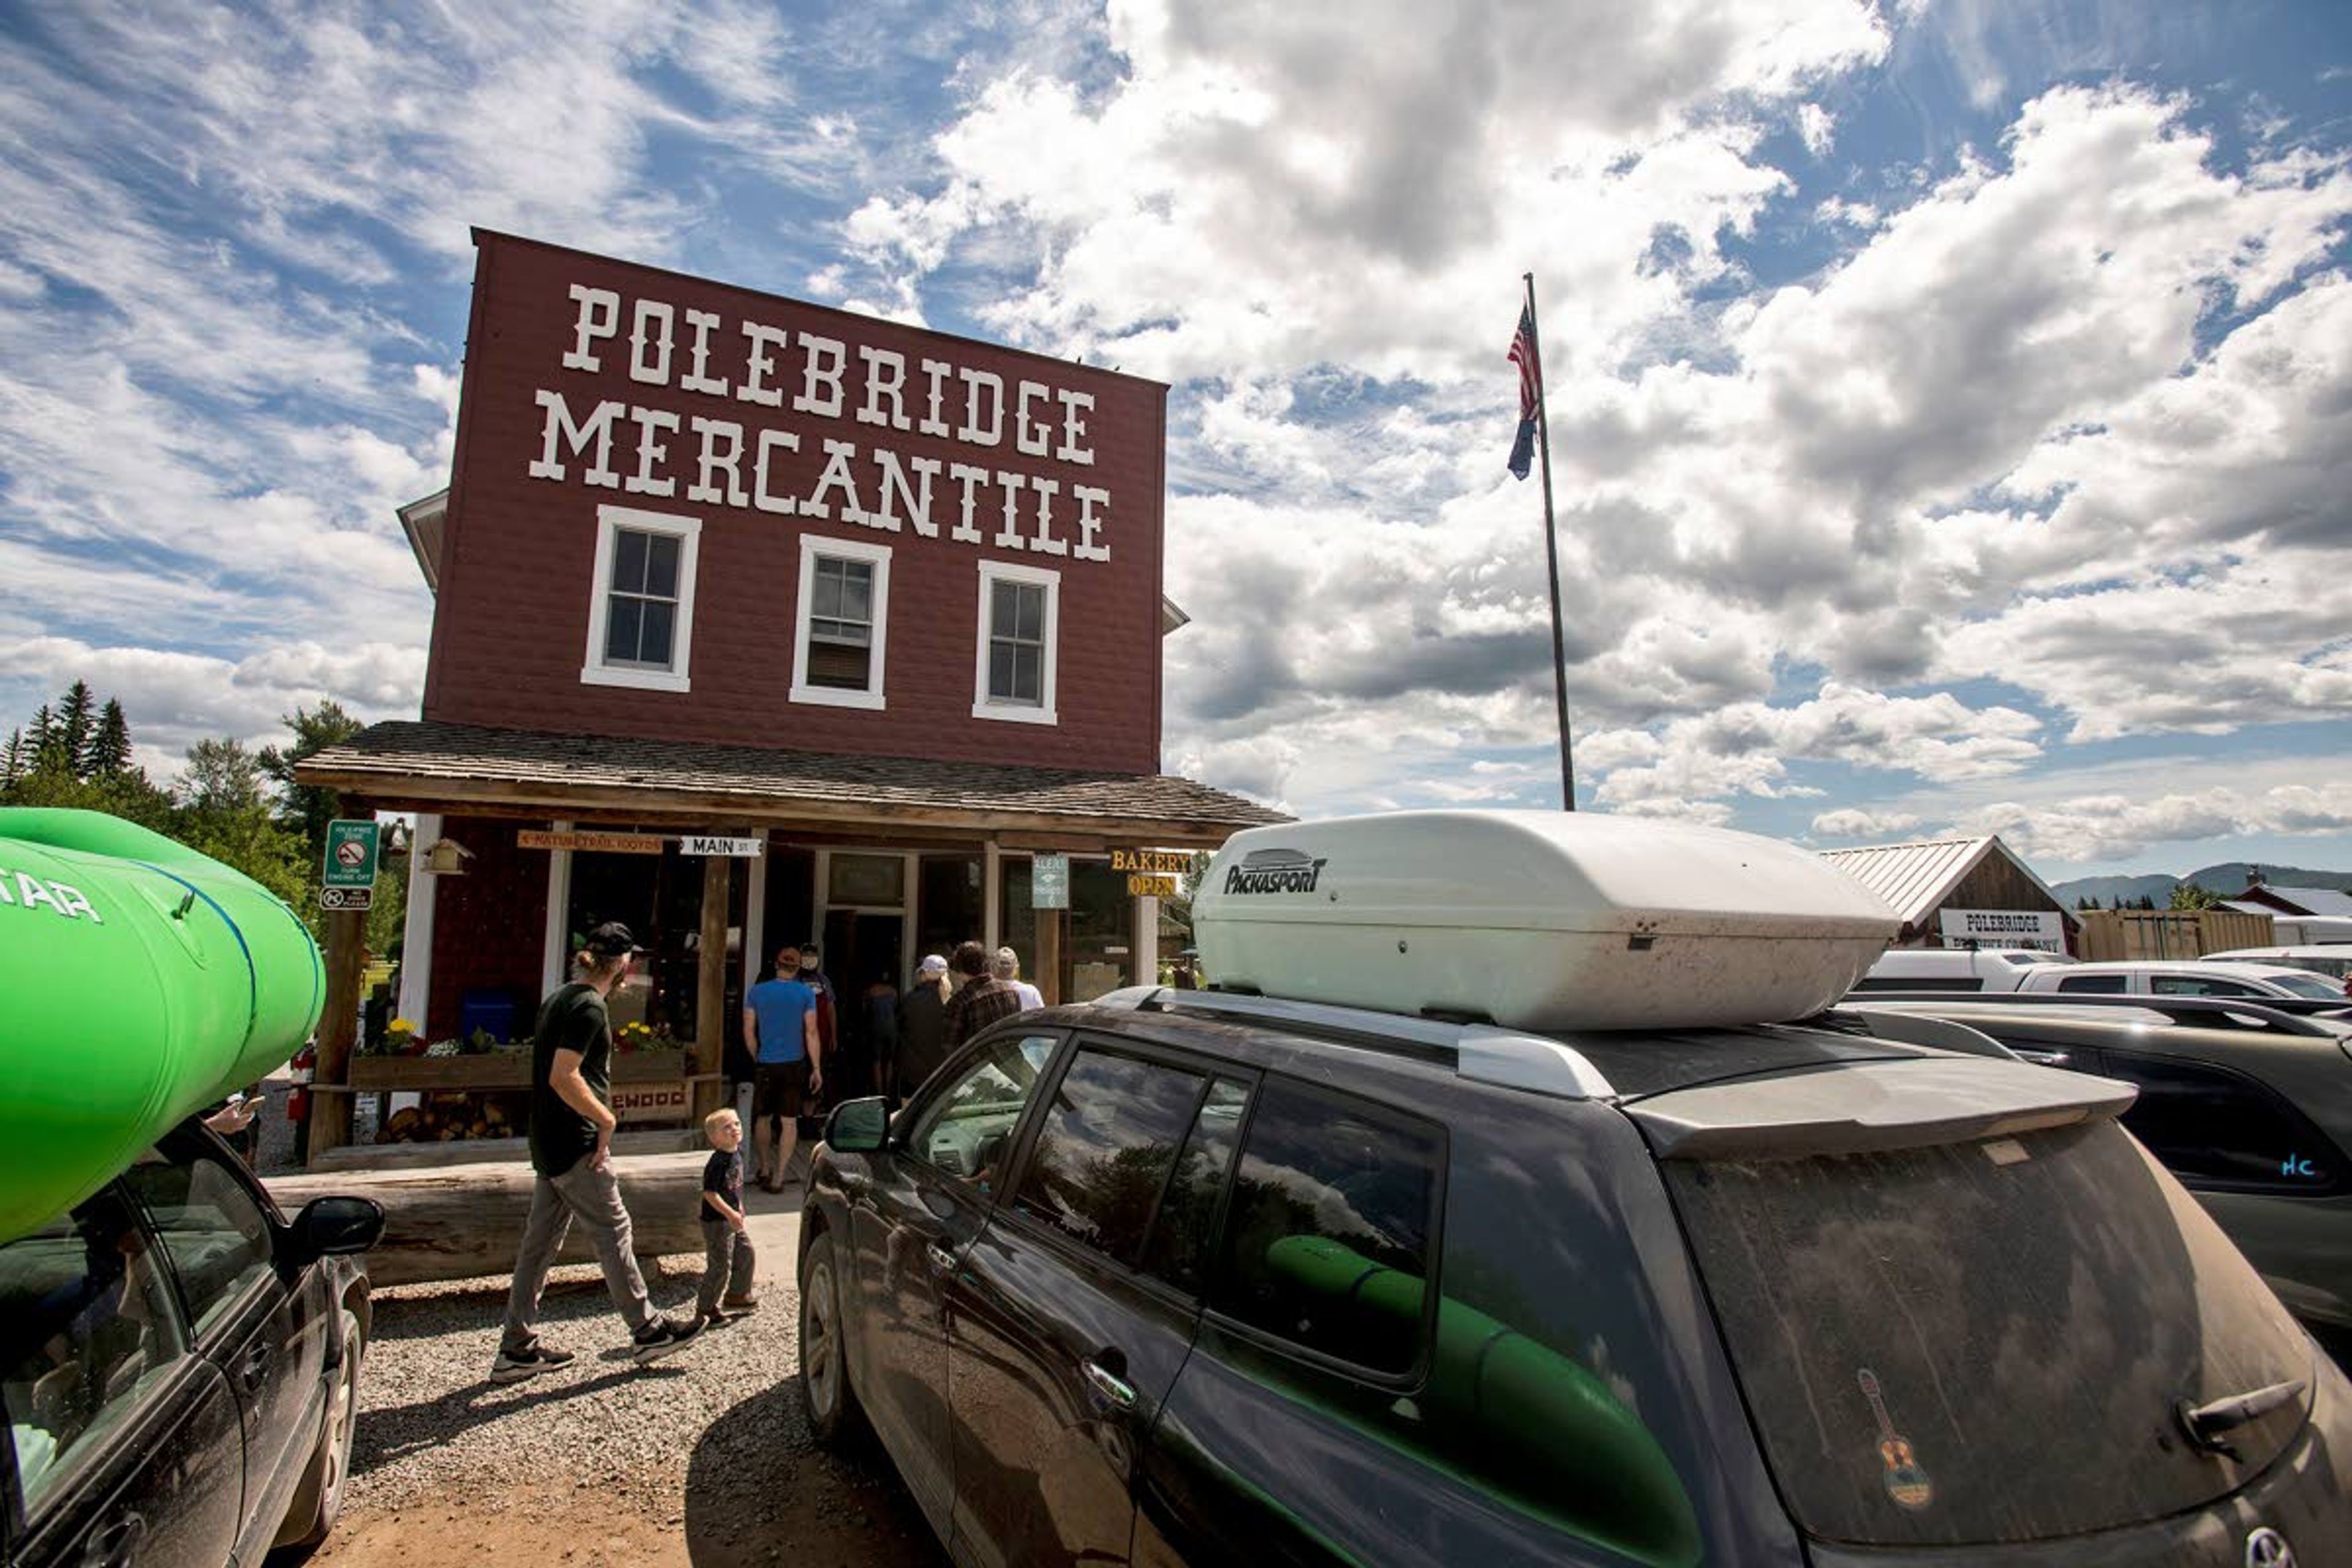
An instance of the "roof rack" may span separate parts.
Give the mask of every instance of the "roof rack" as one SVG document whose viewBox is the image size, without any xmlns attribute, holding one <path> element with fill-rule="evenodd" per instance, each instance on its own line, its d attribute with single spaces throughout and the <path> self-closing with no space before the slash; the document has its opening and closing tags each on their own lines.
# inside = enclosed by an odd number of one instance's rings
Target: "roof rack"
<svg viewBox="0 0 2352 1568">
<path fill-rule="evenodd" d="M 2154 1013 L 2182 1026 L 2252 1029 L 2300 1037 L 2340 1039 L 2343 1032 L 2305 1015 L 2352 1022 L 2352 1009 L 2317 1000 L 2263 998 L 2259 1001 L 2231 997 L 2127 994 L 1921 990 L 1854 993 L 1839 1005 L 1843 1007 L 1875 1006 L 1881 1004 L 1931 1005 L 1937 1007 L 1986 1005 L 2035 1009 L 2106 1009 Z"/>
<path fill-rule="evenodd" d="M 1094 1007 L 1140 1013 L 1189 1014 L 1241 1022 L 1279 1025 L 1286 1030 L 1344 1045 L 1412 1058 L 1452 1068 L 1460 1078 L 1571 1100 L 1614 1099 L 1617 1090 L 1589 1058 L 1562 1042 L 1486 1024 L 1418 1016 L 1219 990 L 1182 990 L 1137 985 L 1094 999 Z"/>
</svg>

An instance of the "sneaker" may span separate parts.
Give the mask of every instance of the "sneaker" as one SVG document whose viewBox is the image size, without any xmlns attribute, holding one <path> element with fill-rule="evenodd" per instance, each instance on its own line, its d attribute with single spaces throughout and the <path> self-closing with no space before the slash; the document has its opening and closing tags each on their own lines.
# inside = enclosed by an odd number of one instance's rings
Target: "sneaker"
<svg viewBox="0 0 2352 1568">
<path fill-rule="evenodd" d="M 700 1319 L 676 1319 L 657 1318 L 634 1335 L 635 1359 L 639 1364 L 649 1364 L 666 1358 L 682 1349 L 700 1332 L 704 1323 Z"/>
<path fill-rule="evenodd" d="M 490 1381 L 495 1384 L 511 1384 L 564 1366 L 574 1359 L 572 1352 L 557 1350 L 539 1342 L 519 1352 L 501 1349 L 494 1362 Z"/>
<path fill-rule="evenodd" d="M 756 1296 L 730 1296 L 722 1299 L 720 1307 L 727 1315 L 733 1316 L 742 1315 L 756 1310 L 761 1303 Z"/>
</svg>

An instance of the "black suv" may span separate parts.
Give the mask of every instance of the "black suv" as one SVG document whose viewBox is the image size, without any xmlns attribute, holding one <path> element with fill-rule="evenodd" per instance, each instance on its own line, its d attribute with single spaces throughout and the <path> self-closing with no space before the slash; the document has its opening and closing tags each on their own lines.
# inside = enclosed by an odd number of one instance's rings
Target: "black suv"
<svg viewBox="0 0 2352 1568">
<path fill-rule="evenodd" d="M 2352 1391 L 2186 1193 L 2116 1123 L 2128 1086 L 2032 1066 L 1938 1020 L 1853 1014 L 1841 1025 L 1543 1034 L 1235 994 L 1139 990 L 1006 1021 L 956 1055 L 892 1118 L 877 1100 L 840 1106 L 814 1162 L 801 1236 L 802 1383 L 816 1428 L 829 1439 L 868 1422 L 961 1563 L 1787 1564 L 2241 1564 L 2342 1562 L 2352 1549 Z"/>
<path fill-rule="evenodd" d="M 365 1277 L 351 1256 L 373 1245 L 383 1225 L 381 1208 L 364 1198 L 320 1197 L 289 1223 L 251 1173 L 217 1137 L 191 1121 L 76 1209 L 38 1231 L 0 1246 L 0 1383 L 12 1441 L 0 1447 L 0 1546 L 10 1567 L 256 1564 L 274 1544 L 314 1543 L 326 1535 L 341 1506 L 370 1308 Z"/>
<path fill-rule="evenodd" d="M 2301 1015 L 2271 1005 L 2204 996 L 2047 996 L 2028 993 L 1867 1001 L 1957 1022 L 1988 1035 L 2029 1061 L 2122 1079 L 2138 1091 L 2122 1123 L 2191 1192 L 2289 1307 L 2344 1357 L 2352 1353 L 2352 1027 L 2338 1010 Z"/>
</svg>

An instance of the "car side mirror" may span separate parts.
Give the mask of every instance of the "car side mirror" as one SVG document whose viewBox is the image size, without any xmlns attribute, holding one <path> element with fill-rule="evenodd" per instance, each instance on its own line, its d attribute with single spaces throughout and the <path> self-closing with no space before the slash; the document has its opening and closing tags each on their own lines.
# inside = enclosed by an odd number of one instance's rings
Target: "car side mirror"
<svg viewBox="0 0 2352 1568">
<path fill-rule="evenodd" d="M 871 1152 L 881 1149 L 887 1141 L 889 1119 L 888 1101 L 880 1096 L 848 1100 L 836 1107 L 827 1118 L 824 1142 L 838 1152 Z"/>
<path fill-rule="evenodd" d="M 289 1227 L 294 1248 L 307 1259 L 325 1256 L 365 1253 L 379 1242 L 385 1227 L 385 1215 L 380 1204 L 366 1198 L 330 1195 L 313 1199 L 300 1210 Z"/>
</svg>

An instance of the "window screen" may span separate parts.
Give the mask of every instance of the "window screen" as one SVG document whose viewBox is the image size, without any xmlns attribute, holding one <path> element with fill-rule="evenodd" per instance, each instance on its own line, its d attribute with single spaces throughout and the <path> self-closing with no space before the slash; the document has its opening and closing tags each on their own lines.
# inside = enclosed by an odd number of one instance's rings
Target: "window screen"
<svg viewBox="0 0 2352 1568">
<path fill-rule="evenodd" d="M 1045 649 L 1045 634 L 1046 590 L 1043 584 L 998 580 L 992 584 L 991 607 L 989 700 L 1042 707 Z"/>
<path fill-rule="evenodd" d="M 1014 1199 L 1016 1211 L 1045 1222 L 1123 1263 L 1134 1263 L 1201 1097 L 1202 1075 L 1170 1066 L 1091 1050 L 1080 1050 L 1055 1089 Z"/>
<path fill-rule="evenodd" d="M 870 562 L 822 557 L 816 560 L 812 585 L 806 684 L 842 689 L 866 690 L 869 686 L 874 634 L 874 564 Z"/>
<path fill-rule="evenodd" d="M 1224 1226 L 1223 1268 L 1212 1290 L 1212 1305 L 1225 1315 L 1324 1353 L 1382 1372 L 1403 1373 L 1414 1366 L 1422 1342 L 1444 1141 L 1434 1127 L 1383 1109 L 1282 1079 L 1267 1079 L 1251 1122 Z"/>
<path fill-rule="evenodd" d="M 607 617 L 605 659 L 611 664 L 664 669 L 671 668 L 677 608 L 680 541 L 674 535 L 622 528 L 616 530 Z"/>
</svg>

